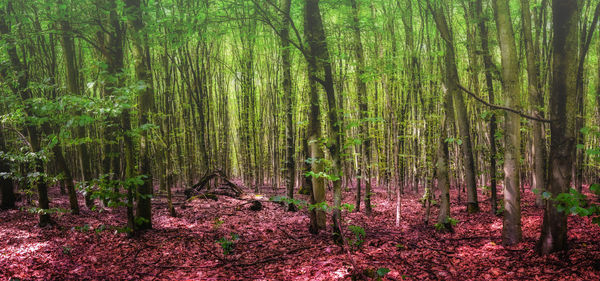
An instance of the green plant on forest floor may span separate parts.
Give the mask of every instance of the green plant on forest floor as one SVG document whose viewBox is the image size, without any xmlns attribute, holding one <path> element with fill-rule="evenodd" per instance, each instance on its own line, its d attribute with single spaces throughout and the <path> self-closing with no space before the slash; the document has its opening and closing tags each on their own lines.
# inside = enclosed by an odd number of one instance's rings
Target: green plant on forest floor
<svg viewBox="0 0 600 281">
<path fill-rule="evenodd" d="M 348 242 L 349 246 L 355 249 L 357 249 L 361 247 L 364 242 L 364 239 L 366 235 L 365 229 L 359 226 L 353 225 L 349 225 L 348 228 L 354 235 L 354 239 L 349 239 Z"/>
<path fill-rule="evenodd" d="M 238 240 L 239 240 L 239 235 L 234 233 L 231 233 L 229 238 L 225 236 L 216 241 L 221 246 L 224 255 L 228 255 L 232 253 Z"/>
</svg>

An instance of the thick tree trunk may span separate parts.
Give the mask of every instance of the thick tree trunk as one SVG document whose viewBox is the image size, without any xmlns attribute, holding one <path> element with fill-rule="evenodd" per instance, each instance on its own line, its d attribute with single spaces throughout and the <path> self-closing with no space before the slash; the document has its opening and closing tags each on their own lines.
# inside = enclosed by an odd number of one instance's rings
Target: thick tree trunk
<svg viewBox="0 0 600 281">
<path fill-rule="evenodd" d="M 549 171 L 548 190 L 554 198 L 561 193 L 568 192 L 571 182 L 573 160 L 576 138 L 575 124 L 577 111 L 576 98 L 577 50 L 577 29 L 579 21 L 579 9 L 580 1 L 574 0 L 553 0 L 552 4 L 554 29 L 552 75 L 553 79 L 550 100 L 550 110 L 552 114 Z M 540 240 L 537 245 L 540 254 L 548 254 L 554 252 L 567 250 L 567 215 L 564 211 L 558 212 L 554 201 L 548 199 L 545 203 L 545 208 Z"/>
<path fill-rule="evenodd" d="M 520 116 L 511 112 L 506 112 L 505 117 L 505 126 L 504 135 L 505 139 L 504 180 L 504 199 L 503 244 L 508 245 L 513 245 L 519 243 L 522 238 L 522 232 L 521 228 L 520 183 L 519 169 L 520 163 Z M 519 108 L 519 100 L 520 95 L 519 91 L 518 68 L 517 53 L 509 6 L 507 1 L 493 0 L 493 3 L 501 52 L 503 89 L 506 96 L 505 105 L 510 108 Z"/>
</svg>

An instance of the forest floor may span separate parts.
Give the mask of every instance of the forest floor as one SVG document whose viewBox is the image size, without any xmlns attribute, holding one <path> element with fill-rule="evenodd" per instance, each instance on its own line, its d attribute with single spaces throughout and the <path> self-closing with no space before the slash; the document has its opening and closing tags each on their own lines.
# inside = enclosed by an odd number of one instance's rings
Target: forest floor
<svg viewBox="0 0 600 281">
<path fill-rule="evenodd" d="M 347 253 L 333 243 L 329 234 L 312 235 L 307 232 L 308 218 L 306 210 L 293 213 L 285 211 L 285 207 L 272 203 L 265 203 L 262 211 L 249 211 L 247 201 L 224 197 L 216 201 L 208 199 L 196 199 L 181 205 L 183 197 L 176 196 L 178 217 L 173 218 L 168 215 L 163 195 L 154 199 L 153 229 L 134 239 L 115 230 L 125 224 L 125 210 L 84 211 L 78 217 L 70 214 L 52 215 L 57 225 L 47 228 L 36 227 L 36 215 L 22 210 L 0 211 L 0 280 L 15 278 L 23 280 L 253 280 L 349 280 L 352 266 Z M 402 219 L 399 227 L 395 227 L 395 204 L 386 198 L 385 190 L 375 190 L 373 216 L 369 218 L 362 213 L 344 213 L 345 225 L 359 225 L 367 231 L 361 248 L 352 252 L 352 258 L 363 272 L 372 273 L 381 267 L 391 270 L 382 280 L 600 280 L 600 227 L 592 224 L 590 219 L 571 216 L 568 221 L 570 250 L 567 256 L 538 257 L 534 249 L 540 230 L 542 211 L 534 206 L 534 196 L 529 190 L 523 194 L 522 209 L 523 242 L 513 247 L 501 246 L 502 218 L 489 214 L 489 203 L 481 202 L 482 212 L 469 216 L 463 204 L 457 203 L 456 190 L 451 195 L 452 217 L 458 220 L 454 233 L 438 233 L 433 226 L 438 208 L 432 207 L 429 225 L 423 223 L 424 211 L 416 194 L 405 194 L 402 200 Z M 67 198 L 53 189 L 53 207 L 67 208 Z M 231 241 L 231 253 L 224 255 L 223 246 L 227 247 L 227 241 Z M 352 193 L 346 192 L 344 202 L 353 202 Z M 352 239 L 354 234 L 348 230 L 345 237 Z M 487 200 L 487 196 L 480 195 L 480 200 Z"/>
</svg>

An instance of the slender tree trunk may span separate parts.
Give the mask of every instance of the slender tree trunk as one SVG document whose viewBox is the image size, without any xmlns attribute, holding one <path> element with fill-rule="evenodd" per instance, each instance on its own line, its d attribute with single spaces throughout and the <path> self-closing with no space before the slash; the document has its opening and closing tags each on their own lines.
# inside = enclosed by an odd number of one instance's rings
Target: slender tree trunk
<svg viewBox="0 0 600 281">
<path fill-rule="evenodd" d="M 532 36 L 532 29 L 530 7 L 529 0 L 521 0 L 522 21 L 523 31 L 523 36 L 525 43 L 527 65 L 529 98 L 531 109 L 530 108 L 531 115 L 540 118 L 544 118 L 543 107 L 543 95 L 540 90 L 538 61 L 539 56 L 534 48 Z M 533 178 L 533 188 L 537 190 L 536 203 L 541 208 L 544 202 L 541 195 L 545 188 L 546 158 L 546 151 L 543 127 L 541 122 L 531 120 L 532 126 L 532 136 Z"/>
<path fill-rule="evenodd" d="M 318 92 L 317 81 L 319 73 L 318 63 L 320 47 L 320 42 L 323 38 L 321 17 L 318 4 L 318 0 L 309 0 L 305 2 L 304 11 L 304 27 L 305 37 L 310 49 L 310 53 L 307 57 L 308 63 L 308 71 L 310 91 L 309 102 L 309 120 L 307 136 L 307 142 L 309 149 L 309 154 L 312 162 L 311 169 L 314 174 L 318 174 L 324 171 L 323 160 L 324 155 L 321 146 L 321 141 L 322 135 L 321 131 L 320 110 L 320 102 Z M 313 204 L 317 204 L 325 202 L 325 178 L 313 176 L 311 180 L 312 184 L 312 200 Z M 313 233 L 317 233 L 326 227 L 326 215 L 324 211 L 317 208 L 314 218 L 311 231 Z"/>
<path fill-rule="evenodd" d="M 136 77 L 139 82 L 143 82 L 144 86 L 139 93 L 140 115 L 140 125 L 144 125 L 151 122 L 150 115 L 154 110 L 154 97 L 152 76 L 150 66 L 149 50 L 147 44 L 147 35 L 144 30 L 144 26 L 142 10 L 140 0 L 126 0 L 126 9 L 128 13 L 128 23 L 131 29 L 130 37 L 133 43 L 133 57 Z M 153 189 L 153 178 L 151 168 L 151 162 L 149 132 L 146 130 L 142 132 L 142 137 L 140 146 L 141 164 L 141 174 L 145 176 L 143 184 L 137 187 L 137 217 L 142 218 L 135 224 L 138 230 L 152 229 L 151 214 L 151 197 Z"/>
<path fill-rule="evenodd" d="M 333 220 L 333 235 L 336 242 L 340 241 L 339 229 L 341 216 L 341 160 L 340 156 L 341 142 L 341 133 L 337 109 L 337 106 L 333 81 L 332 70 L 329 53 L 327 46 L 318 0 L 307 0 L 305 4 L 305 26 L 306 42 L 308 43 L 310 51 L 309 58 L 309 74 L 310 80 L 314 83 L 321 83 L 325 91 L 327 100 L 328 108 L 329 129 L 327 147 L 331 155 L 332 161 L 331 173 L 333 185 L 333 200 L 334 202 L 332 220 Z M 320 71 L 324 79 L 318 79 Z"/>
<path fill-rule="evenodd" d="M 573 160 L 576 138 L 575 124 L 577 111 L 576 98 L 577 48 L 577 29 L 579 21 L 579 9 L 580 1 L 574 0 L 552 0 L 554 30 L 552 74 L 553 79 L 550 98 L 551 126 L 551 136 L 548 189 L 553 199 L 561 193 L 568 192 L 571 182 Z M 563 211 L 558 211 L 553 200 L 546 200 L 540 239 L 537 245 L 539 253 L 544 254 L 567 250 L 567 214 Z"/>
<path fill-rule="evenodd" d="M 450 216 L 450 200 L 449 189 L 450 187 L 448 166 L 449 160 L 449 156 L 448 143 L 446 142 L 447 134 L 447 117 L 443 117 L 440 134 L 438 142 L 437 156 L 436 169 L 437 185 L 440 192 L 440 206 L 438 218 L 438 224 L 451 231 L 452 226 L 449 220 Z M 451 100 L 449 93 L 445 92 L 444 95 L 444 106 L 445 116 L 452 113 L 450 104 Z"/>
<path fill-rule="evenodd" d="M 478 23 L 479 27 L 479 32 L 481 41 L 482 53 L 485 71 L 486 86 L 488 93 L 488 100 L 491 104 L 495 104 L 492 70 L 494 68 L 488 42 L 488 30 L 486 24 L 486 18 L 483 13 L 483 0 L 477 0 L 476 5 L 477 16 L 479 17 Z M 491 193 L 490 200 L 491 210 L 492 214 L 496 214 L 497 206 L 497 181 L 496 174 L 497 170 L 496 163 L 496 117 L 493 112 L 490 117 L 489 124 L 490 154 L 490 189 Z"/>
<path fill-rule="evenodd" d="M 598 3 L 595 10 L 592 22 L 588 31 L 586 29 L 588 24 L 583 24 L 583 31 L 581 39 L 577 72 L 576 84 L 577 98 L 577 116 L 575 129 L 577 134 L 577 144 L 585 144 L 585 135 L 580 131 L 585 125 L 585 109 L 584 76 L 584 68 L 588 51 L 600 16 L 600 3 Z M 576 149 L 575 164 L 573 167 L 574 171 L 574 184 L 577 190 L 581 192 L 583 185 L 583 174 L 585 153 L 583 149 Z"/>
<path fill-rule="evenodd" d="M 504 171 L 504 203 L 503 238 L 503 244 L 508 245 L 513 245 L 519 243 L 522 237 L 521 223 L 520 186 L 519 166 L 521 153 L 520 152 L 520 116 L 511 112 L 506 112 L 505 119 L 505 128 L 504 132 L 505 142 Z M 505 94 L 505 105 L 510 108 L 519 108 L 519 92 L 518 65 L 515 40 L 508 1 L 493 0 L 494 11 L 495 15 L 501 52 L 503 89 Z"/>
<path fill-rule="evenodd" d="M 281 9 L 283 14 L 282 17 L 281 44 L 281 51 L 283 75 L 282 87 L 284 93 L 285 113 L 286 123 L 285 128 L 286 148 L 285 161 L 286 175 L 285 175 L 287 195 L 288 199 L 293 199 L 294 195 L 295 179 L 295 145 L 293 119 L 293 96 L 291 72 L 290 44 L 289 39 L 289 31 L 290 25 L 289 18 L 290 16 L 291 0 L 283 0 Z M 288 204 L 288 211 L 296 211 L 297 207 L 293 204 Z"/>
<path fill-rule="evenodd" d="M 477 196 L 475 173 L 472 144 L 470 133 L 470 127 L 466 108 L 462 94 L 458 88 L 459 78 L 455 58 L 455 53 L 453 43 L 452 33 L 447 23 L 443 9 L 439 4 L 435 8 L 431 8 L 437 27 L 445 43 L 445 60 L 446 82 L 447 91 L 452 95 L 452 99 L 454 103 L 454 111 L 462 142 L 461 146 L 464 166 L 467 195 L 467 212 L 474 213 L 479 211 Z M 453 114 L 450 111 L 445 114 Z"/>
<path fill-rule="evenodd" d="M 363 79 L 365 71 L 364 52 L 362 43 L 359 16 L 359 9 L 356 0 L 350 0 L 352 8 L 352 27 L 354 34 L 354 50 L 357 63 L 357 70 L 355 73 L 355 77 L 356 89 L 359 102 L 359 107 L 361 123 L 360 132 L 362 143 L 362 149 L 361 149 L 363 160 L 365 183 L 365 209 L 367 216 L 370 216 L 372 212 L 371 199 L 371 174 L 372 156 L 369 130 L 370 124 L 368 120 L 369 116 L 367 86 Z"/>
<path fill-rule="evenodd" d="M 72 28 L 70 22 L 65 19 L 60 21 L 61 31 L 61 44 L 63 51 L 63 56 L 65 61 L 66 71 L 67 90 L 73 95 L 81 95 L 82 93 L 79 81 L 79 71 L 76 59 L 75 46 L 72 34 Z M 90 158 L 88 148 L 86 143 L 81 143 L 78 147 L 78 151 L 81 162 L 83 181 L 89 180 L 91 176 Z M 84 126 L 78 126 L 76 129 L 76 134 L 78 138 L 84 138 L 86 134 Z M 93 202 L 91 198 L 91 193 L 86 193 L 85 198 L 86 207 L 90 208 L 93 206 Z M 69 11 L 63 11 L 66 13 Z"/>
</svg>

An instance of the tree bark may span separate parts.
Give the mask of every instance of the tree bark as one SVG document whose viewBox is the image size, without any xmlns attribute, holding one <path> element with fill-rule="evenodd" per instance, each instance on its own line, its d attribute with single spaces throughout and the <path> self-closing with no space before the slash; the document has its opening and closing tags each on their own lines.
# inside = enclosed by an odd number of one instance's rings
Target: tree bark
<svg viewBox="0 0 600 281">
<path fill-rule="evenodd" d="M 371 199 L 371 176 L 372 171 L 371 166 L 371 158 L 372 154 L 371 150 L 370 131 L 369 133 L 370 127 L 368 103 L 368 99 L 367 86 L 363 79 L 365 71 L 364 52 L 362 43 L 359 16 L 359 9 L 356 0 L 349 0 L 352 7 L 352 23 L 354 52 L 357 63 L 357 69 L 355 72 L 355 79 L 357 95 L 359 102 L 359 107 L 361 123 L 360 132 L 362 143 L 362 148 L 361 150 L 363 159 L 362 163 L 364 167 L 365 187 L 365 209 L 367 216 L 370 216 L 372 212 Z M 360 197 L 360 192 L 356 195 Z"/>
<path fill-rule="evenodd" d="M 503 245 L 513 245 L 519 243 L 522 238 L 521 222 L 520 189 L 519 163 L 521 155 L 520 150 L 520 116 L 511 112 L 505 112 L 505 128 L 504 135 L 505 139 L 504 180 L 504 201 L 503 240 Z M 495 15 L 501 52 L 502 72 L 502 84 L 506 99 L 505 106 L 512 108 L 519 108 L 519 92 L 518 65 L 515 40 L 508 1 L 493 0 L 494 11 Z"/>
<path fill-rule="evenodd" d="M 324 155 L 321 146 L 322 139 L 320 102 L 318 93 L 317 80 L 319 69 L 317 61 L 320 49 L 319 42 L 322 38 L 322 28 L 320 11 L 318 4 L 318 0 L 306 0 L 304 8 L 304 29 L 306 41 L 309 46 L 310 52 L 307 57 L 309 82 L 310 90 L 309 95 L 309 120 L 307 136 L 307 143 L 309 150 L 311 161 L 311 170 L 314 175 L 318 175 L 324 171 L 323 166 L 323 159 Z M 325 202 L 325 178 L 314 176 L 310 179 L 312 184 L 312 203 L 317 204 Z M 314 218 L 311 216 L 311 233 L 317 233 L 326 227 L 326 215 L 323 210 L 316 208 Z"/>
<path fill-rule="evenodd" d="M 338 115 L 330 58 L 323 26 L 318 0 L 307 0 L 305 4 L 305 29 L 306 41 L 309 45 L 310 53 L 308 56 L 309 66 L 309 76 L 312 83 L 321 83 L 325 91 L 328 107 L 328 112 L 329 130 L 328 134 L 329 140 L 326 144 L 332 158 L 331 171 L 333 187 L 333 213 L 332 217 L 333 223 L 333 235 L 336 242 L 340 239 L 339 231 L 341 215 L 341 160 L 340 156 L 341 142 L 341 133 Z M 323 79 L 318 78 L 322 75 Z"/>
<path fill-rule="evenodd" d="M 293 96 L 291 72 L 290 44 L 289 39 L 289 31 L 290 25 L 289 18 L 290 16 L 291 0 L 283 0 L 281 10 L 283 14 L 282 17 L 281 44 L 281 54 L 283 75 L 282 88 L 284 93 L 285 113 L 286 122 L 285 129 L 286 148 L 285 161 L 285 167 L 286 169 L 285 176 L 287 195 L 289 199 L 294 199 L 295 175 L 295 145 L 293 119 Z M 297 207 L 293 204 L 288 204 L 288 211 L 296 211 Z"/>
<path fill-rule="evenodd" d="M 568 192 L 571 183 L 573 160 L 577 132 L 575 130 L 577 110 L 576 98 L 577 50 L 577 29 L 579 21 L 579 9 L 580 1 L 574 0 L 552 0 L 553 16 L 553 46 L 552 81 L 550 101 L 550 112 L 552 113 L 550 155 L 549 166 L 549 177 L 547 189 L 554 198 L 561 193 Z M 543 255 L 567 250 L 567 214 L 563 211 L 559 213 L 553 200 L 546 200 L 540 239 L 537 245 L 538 252 Z"/>
<path fill-rule="evenodd" d="M 477 0 L 476 5 L 476 11 L 479 18 L 478 21 L 479 31 L 481 42 L 483 61 L 484 62 L 486 86 L 488 93 L 488 100 L 490 104 L 495 104 L 492 70 L 494 66 L 488 42 L 488 30 L 486 24 L 486 18 L 483 13 L 483 0 Z M 497 126 L 496 121 L 496 115 L 492 112 L 490 117 L 489 124 L 490 156 L 490 168 L 489 172 L 490 176 L 490 188 L 491 194 L 490 199 L 491 213 L 496 215 L 497 207 L 497 180 L 496 176 L 497 172 L 496 161 L 496 130 Z"/>
<path fill-rule="evenodd" d="M 461 146 L 462 150 L 463 161 L 465 168 L 465 177 L 467 193 L 467 212 L 474 213 L 479 211 L 476 186 L 475 171 L 472 144 L 470 133 L 470 127 L 467 112 L 462 93 L 458 87 L 460 82 L 455 59 L 455 54 L 452 35 L 450 28 L 447 23 L 443 9 L 441 5 L 435 3 L 435 7 L 430 7 L 433 14 L 436 25 L 445 44 L 445 81 L 448 93 L 451 95 L 454 103 L 454 113 L 450 112 L 446 112 L 446 114 L 455 114 L 462 142 Z"/>
<path fill-rule="evenodd" d="M 130 36 L 133 43 L 133 58 L 136 77 L 139 82 L 143 82 L 144 86 L 139 93 L 140 115 L 140 125 L 144 125 L 151 122 L 150 115 L 154 110 L 154 96 L 152 76 L 150 68 L 150 62 L 148 46 L 148 37 L 144 30 L 145 26 L 143 19 L 143 15 L 140 0 L 127 0 L 125 4 L 128 15 L 128 23 L 131 29 Z M 143 130 L 140 146 L 141 164 L 141 174 L 145 176 L 144 183 L 137 187 L 137 217 L 142 218 L 136 225 L 137 230 L 152 229 L 151 197 L 153 189 L 153 178 L 151 168 L 151 163 L 149 131 Z"/>
<path fill-rule="evenodd" d="M 539 56 L 534 47 L 532 36 L 532 30 L 530 6 L 529 0 L 521 0 L 522 21 L 523 33 L 523 37 L 525 45 L 528 77 L 528 85 L 530 108 L 531 115 L 538 118 L 544 118 L 544 114 L 543 110 L 544 102 L 543 96 L 539 82 L 539 71 L 538 64 Z M 545 189 L 546 157 L 546 150 L 543 126 L 542 122 L 530 120 L 532 127 L 532 140 L 531 144 L 532 148 L 533 166 L 533 183 L 532 188 L 537 190 L 536 199 L 536 203 L 540 208 L 543 205 L 542 194 Z"/>
</svg>

